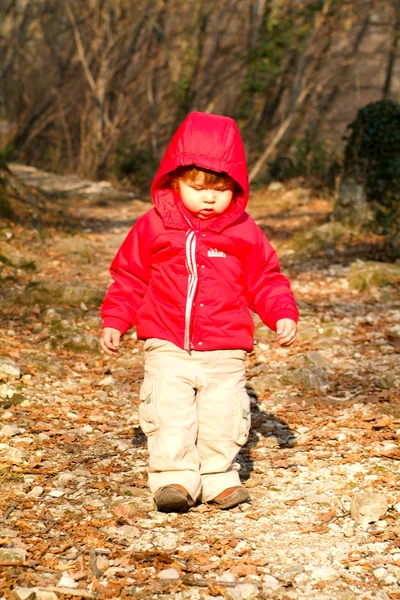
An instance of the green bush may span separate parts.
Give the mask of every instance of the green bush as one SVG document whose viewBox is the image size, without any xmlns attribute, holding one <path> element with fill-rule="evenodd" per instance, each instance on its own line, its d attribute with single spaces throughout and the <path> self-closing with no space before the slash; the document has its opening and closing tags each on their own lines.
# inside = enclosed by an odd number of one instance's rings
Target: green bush
<svg viewBox="0 0 400 600">
<path fill-rule="evenodd" d="M 372 210 L 376 232 L 386 235 L 398 235 L 400 231 L 400 104 L 391 100 L 383 100 L 378 102 L 369 104 L 360 110 L 355 121 L 348 125 L 351 131 L 345 153 L 344 167 L 345 175 L 351 176 L 365 187 L 366 199 Z"/>
</svg>

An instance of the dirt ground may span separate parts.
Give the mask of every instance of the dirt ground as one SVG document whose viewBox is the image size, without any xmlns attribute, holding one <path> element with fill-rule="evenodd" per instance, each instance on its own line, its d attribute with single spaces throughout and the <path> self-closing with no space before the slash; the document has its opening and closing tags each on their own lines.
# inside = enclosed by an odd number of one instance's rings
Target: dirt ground
<svg viewBox="0 0 400 600">
<path fill-rule="evenodd" d="M 99 349 L 99 302 L 110 281 L 108 270 L 113 256 L 135 219 L 152 206 L 148 200 L 115 192 L 107 186 L 72 190 L 48 179 L 46 213 L 30 214 L 25 222 L 0 221 L 0 597 L 4 599 L 108 598 L 245 599 L 400 599 L 400 491 L 399 487 L 400 379 L 400 301 L 398 280 L 353 279 L 385 255 L 381 240 L 347 235 L 330 223 L 331 201 L 298 185 L 289 188 L 278 184 L 254 190 L 248 209 L 280 253 L 283 271 L 290 276 L 301 313 L 298 341 L 288 349 L 278 347 L 271 332 L 255 318 L 258 343 L 248 358 L 248 390 L 252 400 L 252 427 L 249 441 L 240 453 L 241 476 L 253 500 L 227 512 L 200 505 L 183 515 L 157 513 L 146 483 L 147 445 L 138 425 L 138 393 L 142 375 L 142 344 L 131 331 L 124 339 L 118 359 L 104 356 Z M 35 172 L 30 170 L 30 183 L 35 183 Z"/>
</svg>

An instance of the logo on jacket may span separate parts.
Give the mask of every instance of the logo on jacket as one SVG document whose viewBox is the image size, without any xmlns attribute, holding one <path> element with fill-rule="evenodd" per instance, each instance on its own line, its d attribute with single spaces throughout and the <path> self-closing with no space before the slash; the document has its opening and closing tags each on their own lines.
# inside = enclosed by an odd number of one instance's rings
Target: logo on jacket
<svg viewBox="0 0 400 600">
<path fill-rule="evenodd" d="M 226 257 L 226 254 L 222 251 L 212 248 L 211 247 L 208 251 L 208 256 L 211 257 Z"/>
</svg>

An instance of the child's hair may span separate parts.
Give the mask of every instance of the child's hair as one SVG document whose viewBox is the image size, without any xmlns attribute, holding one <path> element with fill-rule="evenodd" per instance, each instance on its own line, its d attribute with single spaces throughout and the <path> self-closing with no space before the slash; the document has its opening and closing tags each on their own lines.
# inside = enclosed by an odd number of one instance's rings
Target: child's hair
<svg viewBox="0 0 400 600">
<path fill-rule="evenodd" d="M 201 173 L 204 177 L 204 185 L 211 186 L 222 184 L 229 185 L 234 185 L 235 183 L 233 179 L 225 172 L 218 172 L 208 169 L 200 168 L 194 165 L 190 165 L 188 166 L 182 166 L 173 171 L 170 175 L 172 186 L 175 190 L 177 188 L 179 179 L 187 180 L 193 182 L 195 182 Z"/>
</svg>

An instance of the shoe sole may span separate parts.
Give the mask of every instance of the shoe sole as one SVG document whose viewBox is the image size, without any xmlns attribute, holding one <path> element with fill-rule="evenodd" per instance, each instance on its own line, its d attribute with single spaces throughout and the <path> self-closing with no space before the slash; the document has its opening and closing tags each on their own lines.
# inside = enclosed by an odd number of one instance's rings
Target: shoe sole
<svg viewBox="0 0 400 600">
<path fill-rule="evenodd" d="M 217 507 L 221 509 L 227 509 L 232 508 L 242 503 L 250 500 L 250 495 L 248 491 L 243 487 L 239 488 L 230 494 L 225 498 L 218 500 L 214 500 L 208 503 L 211 505 Z"/>
<path fill-rule="evenodd" d="M 187 512 L 195 503 L 181 490 L 167 486 L 167 487 L 158 489 L 154 496 L 154 500 L 159 511 L 164 512 Z"/>
</svg>

